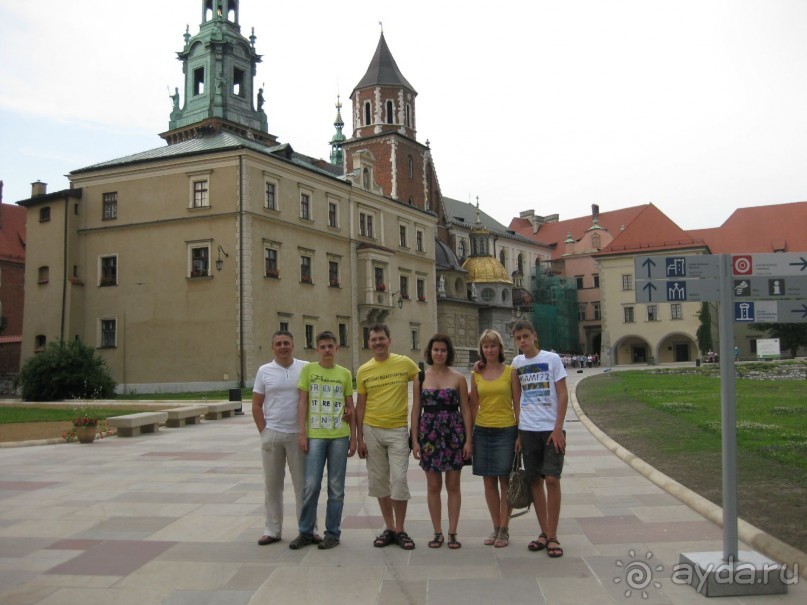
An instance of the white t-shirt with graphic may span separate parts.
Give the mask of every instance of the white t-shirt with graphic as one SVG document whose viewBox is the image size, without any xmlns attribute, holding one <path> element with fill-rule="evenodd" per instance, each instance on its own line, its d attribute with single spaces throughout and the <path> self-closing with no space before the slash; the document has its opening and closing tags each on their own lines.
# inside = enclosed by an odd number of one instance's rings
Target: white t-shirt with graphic
<svg viewBox="0 0 807 605">
<path fill-rule="evenodd" d="M 512 364 L 517 373 L 522 390 L 520 406 L 519 429 L 529 431 L 553 431 L 558 414 L 558 397 L 555 383 L 567 377 L 567 373 L 558 354 L 540 349 L 536 356 L 527 359 L 523 353 L 514 358 Z"/>
</svg>

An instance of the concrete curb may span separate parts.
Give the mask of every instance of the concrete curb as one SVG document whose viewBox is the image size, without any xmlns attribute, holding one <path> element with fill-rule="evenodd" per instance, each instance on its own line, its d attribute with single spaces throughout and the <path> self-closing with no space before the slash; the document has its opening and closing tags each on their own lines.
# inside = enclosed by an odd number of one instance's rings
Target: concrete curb
<svg viewBox="0 0 807 605">
<path fill-rule="evenodd" d="M 53 438 L 49 439 L 32 440 L 22 441 L 0 442 L 0 449 L 20 447 L 26 447 L 57 444 L 66 442 L 64 438 Z"/>
<path fill-rule="evenodd" d="M 683 485 L 652 467 L 609 437 L 594 424 L 583 411 L 578 403 L 576 389 L 570 398 L 574 410 L 579 420 L 593 436 L 610 451 L 646 478 L 706 518 L 722 528 L 723 524 L 723 513 L 722 508 L 687 488 Z M 739 539 L 770 558 L 784 564 L 793 570 L 797 565 L 800 577 L 807 577 L 807 553 L 793 547 L 745 521 L 738 518 L 738 533 Z"/>
</svg>

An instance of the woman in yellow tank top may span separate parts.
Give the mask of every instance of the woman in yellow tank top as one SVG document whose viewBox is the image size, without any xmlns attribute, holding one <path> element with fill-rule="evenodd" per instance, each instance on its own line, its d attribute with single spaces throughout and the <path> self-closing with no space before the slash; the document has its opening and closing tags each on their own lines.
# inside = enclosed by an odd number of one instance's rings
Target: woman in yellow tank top
<svg viewBox="0 0 807 605">
<path fill-rule="evenodd" d="M 518 439 L 518 408 L 514 402 L 519 400 L 520 384 L 512 367 L 504 364 L 504 346 L 500 334 L 494 330 L 485 330 L 480 337 L 478 351 L 481 360 L 472 375 L 470 400 L 473 424 L 473 473 L 483 477 L 485 497 L 492 521 L 494 530 L 483 543 L 497 547 L 506 547 L 509 542 L 509 515 L 511 511 L 507 504 L 506 495 L 508 480 Z"/>
</svg>

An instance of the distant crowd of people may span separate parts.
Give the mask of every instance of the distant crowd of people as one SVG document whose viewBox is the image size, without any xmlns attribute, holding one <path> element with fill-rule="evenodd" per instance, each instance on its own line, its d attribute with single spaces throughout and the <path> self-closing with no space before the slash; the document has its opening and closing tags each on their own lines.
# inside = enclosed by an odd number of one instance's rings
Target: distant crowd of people
<svg viewBox="0 0 807 605">
<path fill-rule="evenodd" d="M 574 355 L 570 354 L 562 354 L 561 359 L 564 367 L 581 368 L 590 368 L 599 366 L 600 363 L 599 354 L 578 354 Z"/>
<path fill-rule="evenodd" d="M 566 448 L 565 418 L 568 404 L 565 364 L 555 352 L 539 350 L 535 327 L 527 320 L 518 320 L 511 331 L 519 352 L 509 365 L 505 363 L 503 339 L 495 330 L 484 330 L 478 344 L 479 361 L 474 366 L 469 388 L 464 376 L 452 368 L 455 351 L 449 335 L 435 333 L 425 349 L 426 369 L 406 356 L 391 352 L 390 329 L 382 323 L 370 327 L 368 343 L 374 357 L 360 367 L 356 375 L 356 401 L 351 371 L 334 363 L 339 342 L 331 331 L 316 336 L 317 363 L 293 358 L 294 341 L 291 332 L 281 330 L 272 335 L 273 360 L 259 368 L 253 389 L 252 414 L 260 435 L 265 481 L 265 530 L 257 543 L 267 545 L 281 541 L 283 518 L 283 493 L 286 467 L 290 472 L 295 494 L 298 535 L 288 545 L 293 551 L 315 543 L 319 549 L 330 549 L 340 544 L 347 459 L 357 453 L 366 463 L 369 496 L 377 499 L 385 527 L 373 541 L 375 548 L 395 544 L 408 551 L 415 548 L 415 540 L 404 530 L 409 494 L 407 474 L 410 455 L 417 459 L 426 476 L 427 503 L 434 531 L 427 547 L 459 549 L 458 526 L 461 506 L 460 473 L 470 463 L 474 475 L 481 476 L 493 530 L 483 543 L 500 549 L 509 545 L 509 520 L 512 510 L 506 498 L 510 471 L 521 454 L 541 534 L 526 546 L 531 551 L 545 551 L 552 559 L 564 555 L 557 534 L 561 501 L 560 479 Z M 328 479 L 324 537 L 317 532 L 317 506 L 326 466 Z M 443 534 L 442 486 L 446 485 L 448 530 Z M 413 385 L 411 413 L 408 403 L 410 381 Z"/>
</svg>

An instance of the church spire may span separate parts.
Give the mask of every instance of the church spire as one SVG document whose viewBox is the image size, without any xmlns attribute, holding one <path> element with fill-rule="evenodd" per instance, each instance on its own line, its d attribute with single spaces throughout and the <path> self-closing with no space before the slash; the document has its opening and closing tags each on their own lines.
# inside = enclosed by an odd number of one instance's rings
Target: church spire
<svg viewBox="0 0 807 605">
<path fill-rule="evenodd" d="M 172 103 L 168 131 L 160 135 L 170 144 L 196 137 L 201 133 L 227 130 L 271 145 L 276 139 L 267 133 L 267 118 L 263 108 L 263 90 L 255 90 L 254 77 L 262 56 L 256 53 L 254 28 L 248 39 L 241 34 L 239 20 L 240 0 L 202 0 L 202 20 L 197 35 L 191 36 L 187 27 L 184 36 L 184 48 L 176 55 L 183 65 L 184 80 L 183 95 L 178 86 L 170 96 Z"/>
<path fill-rule="evenodd" d="M 341 114 L 342 103 L 338 94 L 336 107 L 337 113 L 334 124 L 336 131 L 330 142 L 331 148 L 330 162 L 335 165 L 343 166 L 344 155 L 342 147 L 346 139 L 345 135 L 342 132 L 344 124 Z"/>
</svg>

